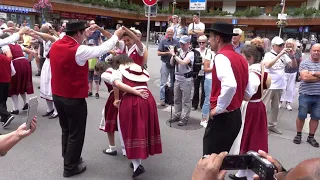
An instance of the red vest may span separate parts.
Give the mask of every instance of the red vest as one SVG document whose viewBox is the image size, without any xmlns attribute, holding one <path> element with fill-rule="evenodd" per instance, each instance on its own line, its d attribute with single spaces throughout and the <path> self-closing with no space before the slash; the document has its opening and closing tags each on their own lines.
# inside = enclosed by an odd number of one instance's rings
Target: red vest
<svg viewBox="0 0 320 180">
<path fill-rule="evenodd" d="M 79 66 L 76 62 L 75 57 L 77 49 L 80 45 L 74 39 L 69 36 L 66 36 L 52 44 L 50 51 L 50 61 L 52 77 L 51 81 L 52 91 L 53 94 L 59 96 L 67 98 L 84 98 L 88 97 L 88 62 L 83 66 Z"/>
<path fill-rule="evenodd" d="M 11 81 L 11 67 L 10 65 L 11 61 L 8 57 L 3 54 L 0 54 L 0 83 L 10 83 Z"/>
<path fill-rule="evenodd" d="M 249 75 L 248 68 L 248 63 L 245 58 L 241 55 L 234 51 L 232 45 L 227 45 L 220 50 L 218 54 L 221 54 L 227 57 L 230 61 L 233 72 L 237 83 L 237 87 L 236 92 L 230 104 L 227 108 L 228 111 L 236 110 L 236 109 L 240 108 L 242 102 L 244 97 L 246 87 L 247 87 Z M 221 89 L 221 81 L 218 79 L 215 66 L 214 64 L 212 71 L 212 88 L 210 100 L 210 109 L 216 108 L 217 104 L 217 100 L 219 95 L 220 95 Z M 217 61 L 220 59 L 216 59 L 213 61 Z"/>
</svg>

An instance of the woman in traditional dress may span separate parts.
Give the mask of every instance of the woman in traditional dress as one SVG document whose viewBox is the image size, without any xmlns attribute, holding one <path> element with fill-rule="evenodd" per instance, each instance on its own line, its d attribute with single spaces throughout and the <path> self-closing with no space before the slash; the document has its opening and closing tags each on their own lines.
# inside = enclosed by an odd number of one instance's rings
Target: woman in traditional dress
<svg viewBox="0 0 320 180">
<path fill-rule="evenodd" d="M 11 97 L 13 102 L 13 110 L 9 112 L 12 114 L 19 114 L 18 101 L 18 94 L 19 96 L 19 93 L 23 100 L 24 104 L 22 110 L 27 110 L 28 108 L 28 103 L 27 99 L 26 94 L 34 94 L 32 80 L 32 75 L 31 66 L 28 60 L 24 57 L 24 52 L 32 56 L 33 52 L 33 51 L 18 44 L 14 43 L 13 43 L 6 46 L 3 46 L 2 49 L 3 53 L 12 60 L 13 65 L 15 70 L 16 70 L 16 73 L 11 79 L 9 94 L 9 97 Z"/>
<path fill-rule="evenodd" d="M 147 82 L 150 78 L 148 72 L 138 65 L 134 63 L 127 63 L 119 65 L 119 70 L 113 71 L 112 74 L 106 73 L 102 73 L 102 79 L 107 82 L 112 84 L 123 92 L 126 92 L 121 99 L 119 107 L 119 117 L 118 128 L 120 137 L 123 141 L 126 155 L 132 162 L 131 166 L 134 170 L 131 178 L 135 178 L 145 172 L 144 168 L 141 164 L 141 160 L 146 158 L 150 155 L 158 154 L 162 153 L 162 148 L 156 103 L 151 93 L 147 87 Z M 125 58 L 129 58 L 125 55 L 119 55 L 113 60 Z"/>
<path fill-rule="evenodd" d="M 134 62 L 135 63 L 141 66 L 143 66 L 146 62 L 146 58 L 144 58 L 144 53 L 145 49 L 143 44 L 135 34 L 136 33 L 126 27 L 122 27 L 125 29 L 125 32 L 123 36 L 121 41 L 119 41 L 119 47 L 121 50 L 123 54 L 127 54 Z"/>
<path fill-rule="evenodd" d="M 268 153 L 268 132 L 267 119 L 266 108 L 264 104 L 261 100 L 263 90 L 268 89 L 271 83 L 271 79 L 267 72 L 264 72 L 264 66 L 261 66 L 261 61 L 264 54 L 264 49 L 260 46 L 250 45 L 246 45 L 242 50 L 242 54 L 247 60 L 250 66 L 249 69 L 250 73 L 249 76 L 249 80 L 255 93 L 252 97 L 245 97 L 245 101 L 243 103 L 241 109 L 243 125 L 240 131 L 238 136 L 233 145 L 234 151 L 231 153 L 238 154 L 246 154 L 249 150 L 255 151 L 262 150 Z M 248 179 L 252 179 L 254 174 L 252 170 L 240 170 L 236 175 L 232 174 L 228 175 L 232 179 L 237 179 L 243 177 L 247 177 Z"/>
<path fill-rule="evenodd" d="M 44 51 L 43 55 L 46 59 L 42 67 L 40 79 L 40 97 L 46 100 L 47 105 L 47 109 L 45 113 L 41 116 L 45 117 L 49 117 L 49 119 L 53 119 L 59 116 L 54 106 L 53 97 L 52 99 L 51 78 L 51 74 L 50 59 L 48 56 L 52 43 L 53 43 L 60 38 L 54 34 L 56 33 L 52 32 L 54 31 L 51 25 L 52 24 L 45 24 L 41 26 L 41 30 L 42 32 L 33 31 L 34 34 L 40 36 L 40 37 L 44 42 Z"/>
</svg>

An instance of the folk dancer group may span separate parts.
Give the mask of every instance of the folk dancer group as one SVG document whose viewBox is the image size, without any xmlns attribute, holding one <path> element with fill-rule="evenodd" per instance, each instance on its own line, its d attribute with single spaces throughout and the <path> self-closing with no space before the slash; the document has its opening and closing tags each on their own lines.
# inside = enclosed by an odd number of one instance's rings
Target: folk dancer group
<svg viewBox="0 0 320 180">
<path fill-rule="evenodd" d="M 85 136 L 86 121 L 87 115 L 87 107 L 85 99 L 88 95 L 88 59 L 98 57 L 111 51 L 117 44 L 120 48 L 122 43 L 126 46 L 121 53 L 129 55 L 118 55 L 111 59 L 110 67 L 102 75 L 102 79 L 108 84 L 108 88 L 111 93 L 106 105 L 105 112 L 105 126 L 101 125 L 100 128 L 108 133 L 110 144 L 109 149 L 103 151 L 105 154 L 116 155 L 114 139 L 114 130 L 119 131 L 123 152 L 131 161 L 131 165 L 133 169 L 133 179 L 145 172 L 144 168 L 141 164 L 141 159 L 146 159 L 149 155 L 160 154 L 162 150 L 159 124 L 156 103 L 151 93 L 147 87 L 147 82 L 150 78 L 148 72 L 142 68 L 145 50 L 140 41 L 132 31 L 124 27 L 119 28 L 113 35 L 99 27 L 93 26 L 86 28 L 85 23 L 77 21 L 66 24 L 66 35 L 52 44 L 49 55 L 52 75 L 51 83 L 52 87 L 53 100 L 59 115 L 59 119 L 62 130 L 62 155 L 64 159 L 64 169 L 63 176 L 68 177 L 82 173 L 86 170 L 81 154 Z M 108 40 L 99 46 L 92 46 L 80 45 L 89 33 L 98 28 L 104 36 L 111 36 Z M 124 42 L 117 41 L 122 38 Z"/>
</svg>

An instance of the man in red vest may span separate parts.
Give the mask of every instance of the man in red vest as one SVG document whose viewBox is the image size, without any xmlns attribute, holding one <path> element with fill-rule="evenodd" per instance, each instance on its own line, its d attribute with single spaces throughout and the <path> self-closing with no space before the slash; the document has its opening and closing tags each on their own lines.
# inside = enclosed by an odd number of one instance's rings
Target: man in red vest
<svg viewBox="0 0 320 180">
<path fill-rule="evenodd" d="M 76 22 L 67 23 L 65 31 L 66 35 L 61 39 L 55 42 L 52 46 L 50 52 L 50 61 L 52 77 L 51 82 L 54 103 L 58 111 L 60 124 L 62 131 L 62 155 L 64 159 L 64 168 L 63 177 L 69 177 L 83 172 L 86 170 L 86 166 L 82 165 L 82 160 L 81 156 L 85 135 L 87 112 L 87 106 L 85 98 L 88 97 L 88 59 L 100 56 L 109 52 L 116 44 L 119 38 L 122 36 L 123 32 L 122 28 L 118 29 L 110 39 L 99 46 L 89 47 L 91 46 L 81 45 L 88 35 L 88 32 L 98 29 L 105 35 L 109 33 L 96 25 L 86 29 L 85 22 L 75 21 Z"/>
<path fill-rule="evenodd" d="M 231 147 L 239 132 L 242 124 L 240 107 L 244 97 L 247 88 L 249 72 L 248 69 L 248 63 L 243 56 L 234 51 L 231 41 L 232 37 L 239 35 L 233 33 L 233 25 L 223 22 L 218 22 L 213 24 L 211 28 L 206 30 L 210 33 L 210 39 L 209 39 L 212 51 L 216 52 L 214 63 L 212 70 L 212 90 L 210 100 L 210 118 L 207 125 L 203 139 L 203 154 L 208 155 L 215 153 L 219 154 L 221 152 L 226 151 L 230 151 Z"/>
</svg>

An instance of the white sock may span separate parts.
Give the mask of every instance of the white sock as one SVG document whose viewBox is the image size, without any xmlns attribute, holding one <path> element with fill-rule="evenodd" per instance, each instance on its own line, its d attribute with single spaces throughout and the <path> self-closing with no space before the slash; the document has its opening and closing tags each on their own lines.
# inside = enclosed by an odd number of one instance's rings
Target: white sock
<svg viewBox="0 0 320 180">
<path fill-rule="evenodd" d="M 51 112 L 54 108 L 54 104 L 53 101 L 46 100 L 47 106 L 48 107 L 47 112 Z"/>
<path fill-rule="evenodd" d="M 19 95 L 22 97 L 24 104 L 24 106 L 27 102 L 28 104 L 26 97 L 26 93 L 22 94 Z"/>
<path fill-rule="evenodd" d="M 16 95 L 12 95 L 11 98 L 12 98 L 13 106 L 13 110 L 18 110 L 19 109 L 18 106 L 18 96 Z"/>
<path fill-rule="evenodd" d="M 132 162 L 134 167 L 134 171 L 136 171 L 136 170 L 139 166 L 141 163 L 141 159 L 135 159 L 131 160 Z"/>
<path fill-rule="evenodd" d="M 247 175 L 247 170 L 240 170 L 236 173 L 236 177 L 246 177 Z"/>
</svg>

